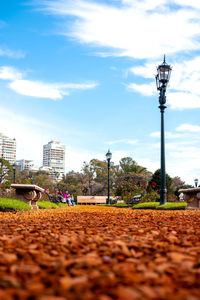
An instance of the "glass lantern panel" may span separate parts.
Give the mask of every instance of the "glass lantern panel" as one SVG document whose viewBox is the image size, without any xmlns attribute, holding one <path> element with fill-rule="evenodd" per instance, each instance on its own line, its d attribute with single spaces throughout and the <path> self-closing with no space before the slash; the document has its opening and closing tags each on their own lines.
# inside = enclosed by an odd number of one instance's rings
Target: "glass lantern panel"
<svg viewBox="0 0 200 300">
<path fill-rule="evenodd" d="M 112 158 L 112 154 L 109 150 L 106 155 L 107 160 L 108 159 L 111 159 Z"/>
</svg>

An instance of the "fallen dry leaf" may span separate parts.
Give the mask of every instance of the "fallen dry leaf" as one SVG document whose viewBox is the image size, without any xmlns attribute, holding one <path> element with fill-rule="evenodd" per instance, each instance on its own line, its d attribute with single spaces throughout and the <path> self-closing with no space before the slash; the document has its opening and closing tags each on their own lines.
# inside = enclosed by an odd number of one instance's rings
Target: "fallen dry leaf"
<svg viewBox="0 0 200 300">
<path fill-rule="evenodd" d="M 12 213 L 0 213 L 0 300 L 113 300 L 141 300 L 150 299 L 196 300 L 200 299 L 200 210 L 172 211 L 137 211 L 130 209 L 122 209 L 94 206 L 77 206 L 50 210 L 43 210 L 36 212 Z"/>
</svg>

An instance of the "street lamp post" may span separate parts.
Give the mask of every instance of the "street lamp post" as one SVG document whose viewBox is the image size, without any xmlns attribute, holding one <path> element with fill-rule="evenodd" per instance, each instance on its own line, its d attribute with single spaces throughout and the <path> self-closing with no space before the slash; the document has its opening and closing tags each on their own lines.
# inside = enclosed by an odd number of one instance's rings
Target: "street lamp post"
<svg viewBox="0 0 200 300">
<path fill-rule="evenodd" d="M 15 185 L 16 172 L 16 163 L 14 163 L 13 166 L 13 182 Z"/>
<path fill-rule="evenodd" d="M 194 179 L 195 187 L 198 187 L 198 179 L 196 179 L 198 178 Z"/>
<path fill-rule="evenodd" d="M 112 156 L 112 154 L 109 149 L 107 153 L 106 154 L 106 155 L 108 166 L 108 197 L 106 202 L 108 203 L 106 204 L 110 204 L 110 163 Z"/>
<path fill-rule="evenodd" d="M 167 194 L 166 185 L 165 162 L 165 144 L 164 123 L 164 115 L 166 99 L 165 92 L 166 94 L 166 88 L 170 78 L 171 72 L 172 69 L 170 65 L 167 64 L 165 60 L 165 56 L 164 55 L 164 60 L 162 64 L 157 67 L 157 71 L 156 80 L 157 89 L 160 93 L 159 97 L 159 101 L 160 105 L 159 106 L 161 114 L 161 179 L 160 200 L 160 205 L 165 204 L 166 202 L 166 192 Z"/>
</svg>

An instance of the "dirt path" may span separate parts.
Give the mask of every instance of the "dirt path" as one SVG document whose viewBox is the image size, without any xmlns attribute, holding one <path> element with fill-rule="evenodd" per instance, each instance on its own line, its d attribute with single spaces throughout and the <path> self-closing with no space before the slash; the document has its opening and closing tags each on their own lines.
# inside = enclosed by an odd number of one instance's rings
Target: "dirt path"
<svg viewBox="0 0 200 300">
<path fill-rule="evenodd" d="M 87 206 L 64 208 L 53 210 L 42 210 L 36 213 L 0 213 L 0 300 L 86 300 L 108 300 L 115 299 L 119 300 L 152 299 L 175 299 L 195 300 L 200 299 L 200 210 L 163 212 L 164 211 L 134 211 L 130 209 L 123 209 Z"/>
</svg>

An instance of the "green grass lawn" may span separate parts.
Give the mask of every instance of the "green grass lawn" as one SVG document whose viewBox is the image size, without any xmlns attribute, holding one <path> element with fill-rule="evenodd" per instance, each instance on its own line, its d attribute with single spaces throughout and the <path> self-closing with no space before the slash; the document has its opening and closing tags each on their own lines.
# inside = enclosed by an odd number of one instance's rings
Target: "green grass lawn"
<svg viewBox="0 0 200 300">
<path fill-rule="evenodd" d="M 167 202 L 167 203 L 163 205 L 159 205 L 159 202 L 147 202 L 143 203 L 140 203 L 133 206 L 133 209 L 150 209 L 167 210 L 178 210 L 185 209 L 187 207 L 187 203 L 183 202 Z"/>
<path fill-rule="evenodd" d="M 181 210 L 186 208 L 187 207 L 187 203 L 185 202 L 169 202 L 163 205 L 158 206 L 157 209 L 162 210 Z"/>
<path fill-rule="evenodd" d="M 184 209 L 187 207 L 187 203 L 183 202 L 169 202 L 164 205 L 159 205 L 159 202 L 146 202 L 144 203 L 140 203 L 133 206 L 133 209 L 149 209 L 170 210 L 179 210 Z M 20 200 L 18 200 L 7 198 L 0 198 L 0 211 L 14 211 L 12 212 L 19 211 L 26 211 L 31 210 L 31 207 L 26 203 Z M 37 204 L 40 209 L 46 209 L 62 207 L 68 207 L 68 204 L 64 203 L 54 203 L 47 201 L 38 201 Z M 111 207 L 115 206 L 116 207 L 127 207 L 131 206 L 125 203 L 119 203 L 117 204 L 99 204 L 102 206 L 106 206 Z"/>
<path fill-rule="evenodd" d="M 20 200 L 18 200 L 7 198 L 0 198 L 0 211 L 26 211 L 31 210 L 31 207 L 26 203 Z"/>
<path fill-rule="evenodd" d="M 103 206 L 107 206 L 110 207 L 108 206 L 112 207 L 114 206 L 115 207 L 127 207 L 131 205 L 124 203 L 117 203 L 115 204 L 98 204 L 96 205 Z"/>
<path fill-rule="evenodd" d="M 47 209 L 54 208 L 58 208 L 58 205 L 52 202 L 46 201 L 38 201 L 37 204 L 40 209 Z"/>
<path fill-rule="evenodd" d="M 159 203 L 160 202 L 146 202 L 142 203 L 139 203 L 133 206 L 133 209 L 156 209 L 158 207 Z"/>
<path fill-rule="evenodd" d="M 60 202 L 56 204 L 59 206 L 57 207 L 68 207 L 68 205 L 69 204 Z"/>
</svg>

